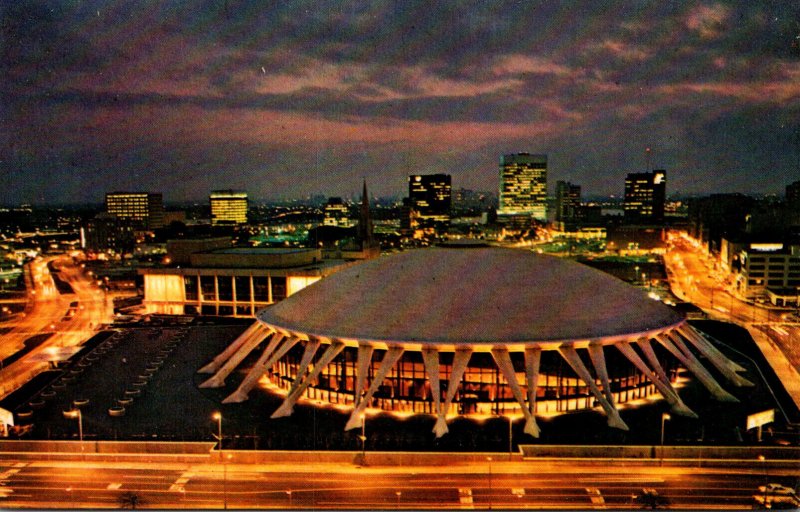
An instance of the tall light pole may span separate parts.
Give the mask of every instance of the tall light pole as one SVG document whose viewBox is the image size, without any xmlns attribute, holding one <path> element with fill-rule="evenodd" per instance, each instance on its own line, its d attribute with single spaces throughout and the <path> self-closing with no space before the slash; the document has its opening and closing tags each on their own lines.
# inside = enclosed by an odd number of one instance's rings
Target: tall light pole
<svg viewBox="0 0 800 512">
<path fill-rule="evenodd" d="M 664 452 L 665 425 L 665 422 L 671 419 L 671 416 L 667 413 L 662 413 L 661 418 L 661 425 L 660 448 L 660 464 L 663 464 Z"/>
<path fill-rule="evenodd" d="M 361 419 L 361 434 L 359 438 L 362 444 L 362 454 L 361 461 L 362 465 L 366 465 L 365 451 L 365 447 L 366 437 L 365 432 L 366 414 L 362 413 L 360 417 Z"/>
<path fill-rule="evenodd" d="M 758 460 L 762 462 L 762 466 L 764 474 L 764 493 L 763 497 L 764 503 L 764 507 L 765 509 L 769 508 L 768 501 L 767 503 L 768 495 L 768 484 L 769 480 L 767 470 L 766 461 L 766 457 L 763 455 L 759 455 Z"/>
<path fill-rule="evenodd" d="M 70 418 L 78 420 L 79 434 L 79 439 L 82 456 L 83 456 L 84 452 L 83 436 L 82 421 L 82 416 L 80 408 L 74 408 L 70 410 L 63 412 L 64 417 Z"/>
<path fill-rule="evenodd" d="M 217 421 L 218 427 L 218 433 L 217 437 L 218 441 L 218 450 L 223 463 L 223 508 L 227 510 L 227 460 L 223 457 L 222 442 L 222 415 L 219 411 L 213 413 L 212 418 Z"/>
<path fill-rule="evenodd" d="M 220 412 L 216 412 L 212 414 L 212 419 L 216 420 L 218 424 L 218 433 L 217 437 L 218 443 L 217 448 L 220 452 L 222 449 L 222 416 Z"/>
</svg>

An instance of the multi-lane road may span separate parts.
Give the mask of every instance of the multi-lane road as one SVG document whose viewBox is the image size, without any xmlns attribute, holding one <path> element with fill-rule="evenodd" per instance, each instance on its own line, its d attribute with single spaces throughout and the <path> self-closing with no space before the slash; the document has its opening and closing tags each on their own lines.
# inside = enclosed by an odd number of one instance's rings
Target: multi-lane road
<svg viewBox="0 0 800 512">
<path fill-rule="evenodd" d="M 28 264 L 29 278 L 28 303 L 25 311 L 2 325 L 7 330 L 0 338 L 0 359 L 5 359 L 25 348 L 25 343 L 45 335 L 46 340 L 28 353 L 14 362 L 0 369 L 0 398 L 11 392 L 48 367 L 47 363 L 42 361 L 42 354 L 60 347 L 78 346 L 92 336 L 99 325 L 112 320 L 113 310 L 112 301 L 68 255 L 35 260 Z M 72 293 L 60 293 L 49 270 L 48 263 L 59 272 L 61 280 L 71 287 Z"/>
<path fill-rule="evenodd" d="M 609 508 L 618 509 L 642 508 L 641 494 L 652 489 L 670 509 L 751 509 L 761 497 L 757 488 L 769 480 L 786 481 L 796 478 L 796 468 L 789 466 L 737 468 L 719 461 L 711 466 L 689 467 L 651 461 L 614 461 L 613 465 L 597 460 L 560 460 L 501 461 L 448 465 L 382 466 L 358 466 L 342 463 L 260 465 L 256 464 L 198 464 L 154 462 L 119 463 L 95 461 L 49 461 L 4 459 L 0 464 L 0 480 L 7 490 L 0 503 L 5 508 L 117 508 L 124 494 L 135 495 L 140 508 L 214 508 L 429 509 L 487 509 L 531 508 L 588 510 Z"/>
</svg>

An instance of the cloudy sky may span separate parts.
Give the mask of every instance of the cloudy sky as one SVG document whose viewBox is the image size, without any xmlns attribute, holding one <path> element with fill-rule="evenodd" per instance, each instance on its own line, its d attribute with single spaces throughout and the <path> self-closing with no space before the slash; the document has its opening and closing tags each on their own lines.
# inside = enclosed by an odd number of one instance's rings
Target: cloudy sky
<svg viewBox="0 0 800 512">
<path fill-rule="evenodd" d="M 668 169 L 668 193 L 750 192 L 782 194 L 785 185 L 800 178 L 800 1 L 691 2 L 687 1 L 410 1 L 178 1 L 15 0 L 0 3 L 0 203 L 100 201 L 106 191 L 125 189 L 162 191 L 167 201 L 206 198 L 211 188 L 243 188 L 254 198 L 357 194 L 363 177 L 376 195 L 403 194 L 408 173 L 452 173 L 454 187 L 496 190 L 500 154 L 521 151 L 548 154 L 550 189 L 559 178 L 583 185 L 584 194 L 622 194 L 625 173 L 646 170 L 645 148 L 652 148 L 651 167 Z"/>
</svg>

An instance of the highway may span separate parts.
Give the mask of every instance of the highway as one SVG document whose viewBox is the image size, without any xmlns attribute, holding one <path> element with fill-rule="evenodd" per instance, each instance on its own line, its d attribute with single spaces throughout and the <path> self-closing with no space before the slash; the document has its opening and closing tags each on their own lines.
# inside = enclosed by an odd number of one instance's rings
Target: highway
<svg viewBox="0 0 800 512">
<path fill-rule="evenodd" d="M 28 305 L 23 313 L 3 324 L 9 331 L 0 338 L 0 358 L 5 358 L 23 349 L 26 341 L 35 336 L 49 336 L 43 343 L 22 358 L 0 370 L 0 398 L 5 396 L 48 367 L 46 362 L 36 361 L 37 357 L 57 347 L 68 347 L 79 345 L 91 337 L 99 325 L 112 320 L 113 308 L 111 300 L 83 273 L 81 268 L 73 262 L 71 257 L 64 255 L 34 260 L 28 264 L 31 279 L 27 282 L 33 287 L 28 290 Z M 48 267 L 50 262 L 60 271 L 61 279 L 72 287 L 74 293 L 59 293 Z M 75 304 L 74 309 L 69 306 Z"/>
<path fill-rule="evenodd" d="M 796 478 L 796 465 L 736 469 L 720 461 L 711 467 L 689 467 L 673 465 L 668 461 L 624 461 L 560 460 L 503 461 L 442 466 L 359 466 L 341 463 L 323 463 L 288 465 L 145 462 L 126 463 L 94 461 L 47 461 L 43 455 L 39 460 L 4 458 L 0 463 L 0 480 L 4 485 L 0 505 L 4 508 L 116 508 L 123 493 L 135 493 L 141 508 L 224 508 L 421 509 L 499 509 L 522 508 L 571 509 L 624 509 L 643 508 L 637 497 L 646 489 L 652 489 L 674 509 L 744 509 L 754 507 L 759 486 L 768 481 L 787 481 Z"/>
</svg>

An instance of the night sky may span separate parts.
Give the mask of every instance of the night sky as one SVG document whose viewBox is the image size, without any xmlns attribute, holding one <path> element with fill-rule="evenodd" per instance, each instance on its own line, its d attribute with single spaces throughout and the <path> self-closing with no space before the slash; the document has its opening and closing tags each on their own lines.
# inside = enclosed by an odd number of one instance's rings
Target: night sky
<svg viewBox="0 0 800 512">
<path fill-rule="evenodd" d="M 645 148 L 652 147 L 650 167 L 668 169 L 668 194 L 724 192 L 782 193 L 785 185 L 800 178 L 800 1 L 686 2 L 682 1 L 448 1 L 345 2 L 307 1 L 30 1 L 0 0 L 0 203 L 101 201 L 106 190 L 163 191 L 166 202 L 206 198 L 214 188 L 244 189 L 253 198 L 298 197 L 313 194 L 357 196 L 364 177 L 374 195 L 404 194 L 408 173 L 452 173 L 454 187 L 497 191 L 499 155 L 519 151 L 548 154 L 550 190 L 559 178 L 583 185 L 584 195 L 623 193 L 625 173 L 646 170 Z"/>
</svg>

